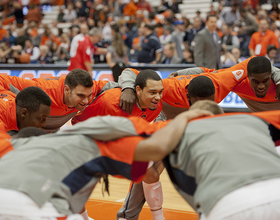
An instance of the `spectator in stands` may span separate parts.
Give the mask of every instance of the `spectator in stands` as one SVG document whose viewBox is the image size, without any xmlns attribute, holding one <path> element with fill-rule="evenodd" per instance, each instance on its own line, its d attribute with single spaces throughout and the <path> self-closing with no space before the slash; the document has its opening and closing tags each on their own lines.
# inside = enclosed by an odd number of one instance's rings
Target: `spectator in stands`
<svg viewBox="0 0 280 220">
<path fill-rule="evenodd" d="M 65 33 L 64 32 L 61 36 L 61 45 L 60 43 L 59 47 L 64 48 L 68 51 L 69 49 L 70 51 L 70 40 L 69 36 Z"/>
<path fill-rule="evenodd" d="M 245 60 L 246 59 L 245 57 L 241 57 L 241 52 L 239 48 L 233 48 L 230 53 L 230 51 L 225 51 L 224 55 L 221 56 L 221 60 L 223 64 L 230 66 L 235 65 Z"/>
<path fill-rule="evenodd" d="M 129 17 L 133 16 L 136 16 L 136 13 L 138 9 L 136 5 L 135 4 L 134 0 L 130 0 L 130 2 L 124 6 L 123 11 L 123 16 L 131 16 Z"/>
<path fill-rule="evenodd" d="M 172 0 L 172 3 L 170 8 L 174 14 L 179 13 L 179 3 L 178 5 L 177 0 Z"/>
<path fill-rule="evenodd" d="M 13 6 L 14 8 L 14 14 L 16 21 L 17 27 L 19 28 L 23 27 L 24 17 L 23 13 L 22 8 L 19 2 L 14 2 Z"/>
<path fill-rule="evenodd" d="M 137 6 L 138 10 L 144 10 L 142 11 L 147 10 L 149 12 L 153 11 L 152 10 L 152 9 L 149 3 L 145 0 L 139 0 L 136 6 Z"/>
<path fill-rule="evenodd" d="M 185 64 L 193 64 L 194 62 L 193 50 L 189 48 L 186 48 L 183 53 L 183 58 L 182 63 Z"/>
<path fill-rule="evenodd" d="M 174 26 L 175 24 L 175 29 L 172 33 L 172 39 L 173 45 L 175 49 L 175 53 L 179 58 L 183 59 L 183 52 L 185 48 L 183 43 L 183 39 L 185 34 L 184 24 L 183 21 L 179 20 L 177 21 L 175 21 Z"/>
<path fill-rule="evenodd" d="M 53 20 L 51 30 L 52 34 L 57 37 L 59 36 L 59 30 L 57 26 L 58 23 L 57 20 Z"/>
<path fill-rule="evenodd" d="M 29 22 L 32 22 L 33 21 L 37 23 L 35 24 L 39 24 L 40 23 L 42 19 L 42 15 L 37 6 L 35 5 L 30 5 L 29 10 L 26 16 L 25 15 L 25 19 Z"/>
<path fill-rule="evenodd" d="M 266 57 L 270 60 L 272 65 L 275 63 L 275 60 L 277 52 L 277 47 L 276 49 L 275 45 L 272 44 L 267 47 L 267 52 L 265 56 Z"/>
<path fill-rule="evenodd" d="M 166 44 L 164 47 L 163 52 L 163 56 L 161 58 L 160 63 L 165 64 L 180 64 L 182 61 L 182 59 L 174 55 L 174 51 L 175 49 L 172 44 Z"/>
<path fill-rule="evenodd" d="M 172 43 L 172 27 L 168 25 L 165 25 L 163 28 L 163 33 L 159 38 L 160 42 L 162 46 L 162 47 L 167 44 Z"/>
<path fill-rule="evenodd" d="M 141 63 L 150 63 L 155 64 L 159 62 L 161 57 L 162 51 L 162 50 L 160 42 L 158 38 L 153 32 L 154 27 L 153 26 L 148 24 L 142 23 L 141 26 L 143 32 L 144 38 L 142 42 L 141 43 L 141 50 L 138 55 L 138 62 Z"/>
<path fill-rule="evenodd" d="M 50 48 L 50 53 L 49 53 L 52 58 L 53 62 L 56 62 L 59 58 L 59 53 L 58 49 L 59 47 L 55 41 L 53 41 Z"/>
<path fill-rule="evenodd" d="M 9 28 L 7 31 L 7 35 L 6 39 L 8 40 L 10 46 L 13 46 L 15 44 L 16 36 L 15 38 L 12 34 L 12 32 Z"/>
<path fill-rule="evenodd" d="M 60 41 L 59 41 L 58 37 L 57 37 L 52 33 L 50 28 L 46 25 L 44 27 L 44 34 L 42 36 L 40 45 L 44 45 L 48 44 L 50 46 L 54 40 L 58 45 L 60 45 Z"/>
<path fill-rule="evenodd" d="M 71 39 L 70 37 L 71 43 L 72 41 L 76 35 L 78 35 L 80 32 L 80 28 L 76 26 L 74 26 L 70 29 L 70 33 Z"/>
<path fill-rule="evenodd" d="M 6 30 L 7 29 L 3 28 L 3 23 L 1 19 L 0 22 L 0 40 L 1 42 L 4 37 L 5 39 L 7 35 Z"/>
<path fill-rule="evenodd" d="M 220 60 L 221 44 L 221 40 L 216 30 L 217 26 L 216 24 L 217 22 L 217 17 L 212 15 L 208 15 L 206 21 L 206 27 L 199 32 L 198 33 L 195 37 L 194 57 L 196 66 L 201 67 L 203 67 L 219 69 L 222 67 L 221 64 Z"/>
<path fill-rule="evenodd" d="M 161 4 L 157 7 L 157 11 L 159 15 L 160 14 L 164 12 L 168 9 L 169 9 L 169 6 L 167 1 L 163 0 L 161 0 Z"/>
<path fill-rule="evenodd" d="M 221 12 L 219 16 L 220 19 L 228 25 L 231 26 L 235 25 L 233 24 L 239 21 L 239 13 L 238 11 L 239 5 L 236 1 L 232 1 L 232 5 L 230 9 L 224 8 Z"/>
<path fill-rule="evenodd" d="M 88 29 L 91 29 L 96 26 L 95 20 L 89 17 L 88 16 L 87 21 Z"/>
<path fill-rule="evenodd" d="M 272 7 L 268 12 L 268 14 L 272 14 L 273 12 L 277 14 L 278 17 L 280 13 L 280 10 L 278 6 L 278 1 L 274 1 L 273 3 L 272 1 Z"/>
<path fill-rule="evenodd" d="M 277 49 L 279 48 L 279 44 L 278 40 L 273 31 L 272 31 L 268 29 L 269 25 L 267 20 L 265 19 L 261 19 L 259 25 L 259 31 L 253 34 L 250 41 L 249 46 L 250 55 L 253 56 L 265 56 L 266 52 L 267 54 L 267 49 L 268 45 L 273 44 Z"/>
<path fill-rule="evenodd" d="M 81 1 L 77 1 L 75 4 L 76 11 L 77 15 L 77 18 L 81 21 L 85 21 L 87 16 L 86 9 L 83 5 Z"/>
<path fill-rule="evenodd" d="M 40 56 L 40 52 L 39 48 L 33 45 L 31 40 L 29 39 L 28 38 L 25 42 L 25 46 L 23 50 L 26 54 L 30 55 L 30 63 L 36 64 Z"/>
<path fill-rule="evenodd" d="M 128 57 L 130 62 L 138 62 L 138 57 L 140 45 L 140 37 L 135 37 L 137 38 L 134 38 L 132 43 L 132 47 L 129 52 Z"/>
<path fill-rule="evenodd" d="M 17 37 L 15 41 L 15 45 L 19 45 L 23 48 L 24 48 L 26 39 L 27 39 L 26 36 L 25 32 L 23 28 L 19 28 L 21 29 L 18 29 L 17 33 Z"/>
<path fill-rule="evenodd" d="M 9 48 L 9 45 L 7 41 L 5 42 L 1 42 L 0 45 L 0 63 L 6 63 L 7 58 L 8 60 L 9 55 L 12 51 L 12 48 Z"/>
<path fill-rule="evenodd" d="M 276 23 L 277 22 L 273 22 L 270 26 L 270 30 L 273 31 L 278 40 L 279 42 L 280 40 L 280 31 L 277 26 Z"/>
<path fill-rule="evenodd" d="M 202 26 L 202 22 L 200 18 L 199 17 L 195 17 L 193 20 L 192 28 L 191 29 L 187 29 L 185 33 L 184 40 L 184 42 L 190 46 L 194 46 L 194 41 L 193 43 L 194 38 L 199 31 L 203 28 Z"/>
<path fill-rule="evenodd" d="M 239 40 L 237 36 L 231 34 L 231 29 L 227 24 L 223 24 L 222 29 L 223 37 L 221 38 L 222 44 L 222 48 L 226 51 L 230 51 L 234 48 L 239 48 L 240 46 Z"/>
<path fill-rule="evenodd" d="M 251 13 L 246 11 L 246 9 L 242 8 L 239 9 L 241 20 L 240 18 L 240 22 L 243 27 L 243 28 L 246 32 L 247 36 L 251 37 L 252 34 L 258 31 L 258 24 L 256 18 Z"/>
<path fill-rule="evenodd" d="M 74 11 L 73 6 L 72 4 L 68 4 L 67 7 L 67 8 L 64 13 L 65 13 L 63 17 L 63 20 L 66 22 L 70 22 L 75 19 L 77 18 L 77 14 L 75 10 Z"/>
<path fill-rule="evenodd" d="M 51 57 L 49 53 L 49 49 L 48 46 L 44 45 L 41 45 L 39 49 L 40 49 L 40 56 L 38 60 L 38 63 L 43 64 L 49 64 L 53 63 L 52 57 Z"/>
<path fill-rule="evenodd" d="M 247 36 L 246 32 L 246 28 L 243 27 L 245 26 L 239 25 L 238 28 L 237 32 L 237 36 L 239 40 L 241 52 L 242 57 L 243 56 L 248 57 L 250 56 L 248 47 L 250 39 L 251 38 Z"/>
<path fill-rule="evenodd" d="M 112 24 L 114 25 L 111 25 L 113 39 L 112 37 L 112 44 L 107 49 L 106 60 L 113 73 L 113 77 L 115 82 L 118 82 L 118 78 L 121 73 L 126 67 L 126 65 L 128 65 L 127 47 L 126 47 L 122 38 L 122 35 L 117 24 Z"/>
<path fill-rule="evenodd" d="M 64 17 L 65 14 L 64 13 L 65 6 L 63 5 L 59 7 L 59 11 L 58 15 L 57 20 L 59 23 L 65 22 Z"/>
</svg>

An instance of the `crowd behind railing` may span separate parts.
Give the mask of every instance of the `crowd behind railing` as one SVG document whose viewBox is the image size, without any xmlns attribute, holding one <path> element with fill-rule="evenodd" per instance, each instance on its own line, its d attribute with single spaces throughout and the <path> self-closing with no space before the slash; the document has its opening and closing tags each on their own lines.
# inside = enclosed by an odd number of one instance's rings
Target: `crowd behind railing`
<svg viewBox="0 0 280 220">
<path fill-rule="evenodd" d="M 135 0 L 98 0 L 92 1 L 54 0 L 50 2 L 41 2 L 37 0 L 30 0 L 30 2 L 22 1 L 8 1 L 8 17 L 12 17 L 12 20 L 2 19 L 0 23 L 0 63 L 32 63 L 47 64 L 54 63 L 67 64 L 72 56 L 70 51 L 72 39 L 79 34 L 87 35 L 89 30 L 96 26 L 103 35 L 95 45 L 95 53 L 92 59 L 92 63 L 108 63 L 111 68 L 119 61 L 125 65 L 136 63 L 187 64 L 196 63 L 195 50 L 196 50 L 195 39 L 198 32 L 208 27 L 206 17 L 201 16 L 201 11 L 197 10 L 196 17 L 191 18 L 186 14 L 181 14 L 179 8 L 180 1 L 175 0 L 169 2 L 162 0 L 159 6 L 154 8 L 145 0 L 133 1 Z M 219 4 L 211 5 L 207 14 L 216 16 L 217 20 L 215 29 L 220 38 L 220 47 L 219 51 L 221 63 L 227 65 L 233 65 L 252 55 L 265 55 L 274 63 L 280 62 L 279 50 L 280 22 L 280 11 L 277 1 L 271 1 L 271 10 L 264 10 L 261 6 L 262 1 L 245 0 L 233 1 L 219 1 Z M 43 23 L 44 17 L 48 12 L 43 11 L 46 9 L 59 8 L 55 19 Z M 102 53 L 96 53 L 96 48 L 105 48 Z M 0 10 L 5 10 L 0 5 Z M 262 37 L 265 41 L 259 41 Z"/>
</svg>

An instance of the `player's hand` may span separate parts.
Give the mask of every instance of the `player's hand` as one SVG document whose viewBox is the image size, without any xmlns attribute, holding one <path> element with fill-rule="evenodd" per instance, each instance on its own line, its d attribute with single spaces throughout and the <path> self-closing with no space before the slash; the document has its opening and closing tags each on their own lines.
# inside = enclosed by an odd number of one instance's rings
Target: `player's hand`
<svg viewBox="0 0 280 220">
<path fill-rule="evenodd" d="M 176 119 L 178 117 L 178 118 L 187 119 L 187 121 L 189 121 L 196 118 L 207 116 L 213 116 L 214 114 L 209 111 L 205 110 L 197 109 L 193 109 L 195 110 L 189 110 L 180 114 L 177 116 L 176 115 Z"/>
<path fill-rule="evenodd" d="M 279 102 L 280 100 L 280 85 L 279 83 L 276 87 L 276 97 L 275 97 Z"/>
<path fill-rule="evenodd" d="M 177 72 L 173 72 L 171 73 L 166 77 L 168 78 L 172 78 L 178 76 L 178 73 Z"/>
<path fill-rule="evenodd" d="M 123 110 L 127 112 L 131 115 L 132 113 L 133 107 L 136 101 L 136 95 L 133 89 L 127 88 L 128 89 L 124 89 L 122 92 L 120 99 L 119 107 Z"/>
</svg>

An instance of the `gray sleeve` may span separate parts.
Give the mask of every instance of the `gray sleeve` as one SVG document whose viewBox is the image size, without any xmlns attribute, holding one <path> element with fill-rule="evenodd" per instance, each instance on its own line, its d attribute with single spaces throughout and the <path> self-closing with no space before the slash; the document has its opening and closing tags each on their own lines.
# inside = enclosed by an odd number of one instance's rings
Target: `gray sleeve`
<svg viewBox="0 0 280 220">
<path fill-rule="evenodd" d="M 179 70 L 177 71 L 178 75 L 191 75 L 200 74 L 204 72 L 203 69 L 202 69 L 199 67 L 196 67 L 192 68 L 188 68 L 181 70 Z"/>
<path fill-rule="evenodd" d="M 280 79 L 280 69 L 276 67 L 272 66 L 272 78 L 275 83 L 277 83 Z"/>
<path fill-rule="evenodd" d="M 134 89 L 135 79 L 136 79 L 136 75 L 131 69 L 127 68 L 126 68 L 119 77 L 118 82 L 119 85 L 122 89 L 123 91 L 125 88 L 129 88 Z"/>
<path fill-rule="evenodd" d="M 198 34 L 197 34 L 194 40 L 195 42 L 194 53 L 194 57 L 195 65 L 199 67 L 202 67 L 203 65 L 203 56 L 204 44 L 204 40 L 202 35 Z"/>
<path fill-rule="evenodd" d="M 57 134 L 66 134 L 85 135 L 96 140 L 105 141 L 109 141 L 128 136 L 133 136 L 138 135 L 134 127 L 132 122 L 128 119 L 124 117 L 119 117 L 109 116 L 110 115 L 101 117 L 99 116 L 90 118 L 87 120 L 83 122 L 78 123 L 75 125 L 65 129 L 66 130 L 61 130 L 56 133 Z"/>
<path fill-rule="evenodd" d="M 107 90 L 110 89 L 115 88 L 119 88 L 120 87 L 118 83 L 112 81 L 108 81 L 107 85 L 106 83 L 105 85 L 100 92 L 100 94 L 101 94 Z"/>
</svg>

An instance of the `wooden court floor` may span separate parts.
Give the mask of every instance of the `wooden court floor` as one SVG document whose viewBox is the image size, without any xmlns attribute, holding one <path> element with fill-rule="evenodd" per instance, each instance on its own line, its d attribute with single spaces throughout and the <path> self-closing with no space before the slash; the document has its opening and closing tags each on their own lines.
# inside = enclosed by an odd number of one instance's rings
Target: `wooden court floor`
<svg viewBox="0 0 280 220">
<path fill-rule="evenodd" d="M 128 180 L 115 178 L 110 176 L 109 179 L 109 184 L 110 196 L 106 193 L 102 196 L 101 184 L 99 183 L 94 190 L 87 203 L 86 206 L 89 216 L 96 220 L 112 220 L 116 219 L 116 213 L 122 206 L 130 185 L 130 181 Z M 173 186 L 166 172 L 167 171 L 163 171 L 160 178 L 163 190 L 163 196 L 164 200 L 163 205 L 163 209 L 165 220 L 198 220 L 198 216 L 185 200 L 180 196 Z M 152 220 L 152 215 L 146 203 L 141 212 L 139 220 Z"/>
</svg>

